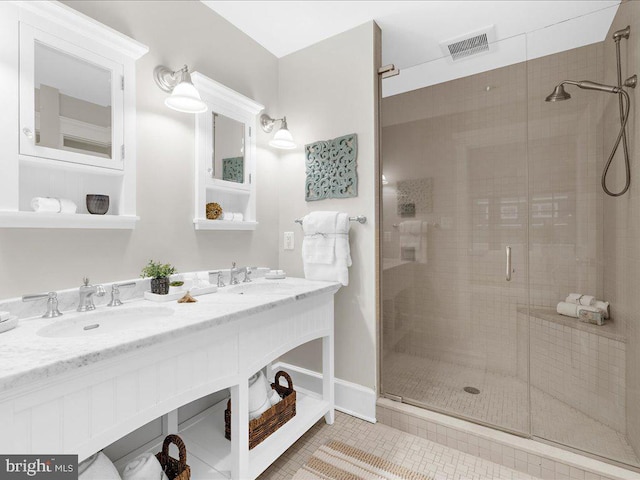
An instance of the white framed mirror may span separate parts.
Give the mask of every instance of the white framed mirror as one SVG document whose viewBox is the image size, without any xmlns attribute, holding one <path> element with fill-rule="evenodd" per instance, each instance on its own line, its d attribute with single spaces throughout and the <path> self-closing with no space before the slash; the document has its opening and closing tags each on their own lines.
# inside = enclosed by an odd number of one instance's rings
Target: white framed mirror
<svg viewBox="0 0 640 480">
<path fill-rule="evenodd" d="M 124 69 L 123 65 L 63 39 L 25 23 L 20 24 L 20 153 L 27 156 L 123 170 L 124 154 Z"/>
</svg>

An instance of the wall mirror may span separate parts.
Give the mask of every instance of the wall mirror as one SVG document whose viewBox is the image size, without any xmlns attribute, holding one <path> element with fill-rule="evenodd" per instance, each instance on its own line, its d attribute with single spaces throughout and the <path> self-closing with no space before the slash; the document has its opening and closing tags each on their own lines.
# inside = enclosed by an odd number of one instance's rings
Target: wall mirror
<svg viewBox="0 0 640 480">
<path fill-rule="evenodd" d="M 213 139 L 212 177 L 217 179 L 241 184 L 245 183 L 245 123 L 215 112 L 210 112 L 209 115 L 212 115 Z"/>
<path fill-rule="evenodd" d="M 123 170 L 124 156 L 124 63 L 115 61 L 75 43 L 56 36 L 25 23 L 20 24 L 20 153 L 27 156 Z"/>
<path fill-rule="evenodd" d="M 111 71 L 36 41 L 34 52 L 34 91 L 35 141 L 36 145 L 57 149 L 90 154 L 112 159 L 112 120 Z"/>
</svg>

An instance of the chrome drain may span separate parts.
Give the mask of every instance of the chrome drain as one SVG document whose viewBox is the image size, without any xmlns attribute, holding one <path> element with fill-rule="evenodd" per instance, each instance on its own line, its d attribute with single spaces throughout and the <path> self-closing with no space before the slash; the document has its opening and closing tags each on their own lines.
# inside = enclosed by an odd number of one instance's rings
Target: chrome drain
<svg viewBox="0 0 640 480">
<path fill-rule="evenodd" d="M 480 390 L 474 387 L 468 386 L 467 386 L 463 388 L 464 391 L 470 394 L 476 395 L 480 393 Z"/>
</svg>

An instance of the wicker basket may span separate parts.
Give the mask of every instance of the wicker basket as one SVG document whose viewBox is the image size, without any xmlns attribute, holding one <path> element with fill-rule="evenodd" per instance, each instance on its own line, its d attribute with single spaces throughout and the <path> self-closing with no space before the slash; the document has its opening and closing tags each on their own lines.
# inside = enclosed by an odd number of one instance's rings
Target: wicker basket
<svg viewBox="0 0 640 480">
<path fill-rule="evenodd" d="M 271 386 L 280 396 L 282 400 L 267 410 L 258 418 L 249 421 L 249 449 L 253 449 L 288 421 L 296 415 L 296 394 L 291 377 L 285 371 L 280 371 L 275 375 L 275 379 Z M 229 399 L 225 413 L 225 437 L 230 440 L 231 438 L 231 405 Z M 282 386 L 279 382 L 280 377 L 284 377 L 288 381 L 288 386 Z"/>
<path fill-rule="evenodd" d="M 170 480 L 190 480 L 191 476 L 190 466 L 186 464 L 186 458 L 187 454 L 185 444 L 179 436 L 175 435 L 168 435 L 165 439 L 163 443 L 162 451 L 156 454 L 157 459 L 161 465 L 163 470 L 169 479 Z M 169 454 L 169 447 L 171 443 L 175 444 L 178 448 L 179 452 L 179 460 L 172 458 Z"/>
</svg>

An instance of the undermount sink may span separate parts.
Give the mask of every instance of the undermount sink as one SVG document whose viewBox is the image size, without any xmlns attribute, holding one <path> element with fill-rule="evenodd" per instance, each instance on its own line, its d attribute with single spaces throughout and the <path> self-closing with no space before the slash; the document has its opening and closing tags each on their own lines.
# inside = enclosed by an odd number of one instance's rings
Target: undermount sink
<svg viewBox="0 0 640 480">
<path fill-rule="evenodd" d="M 219 292 L 236 294 L 259 295 L 291 295 L 295 289 L 295 286 L 289 284 L 278 282 L 274 282 L 272 283 L 246 283 L 227 287 L 223 289 L 219 290 Z"/>
<path fill-rule="evenodd" d="M 132 308 L 103 310 L 91 312 L 74 314 L 72 318 L 58 320 L 38 330 L 36 334 L 46 337 L 78 337 L 111 334 L 128 330 L 153 327 L 159 318 L 174 315 L 174 309 L 164 307 L 141 306 Z"/>
</svg>

